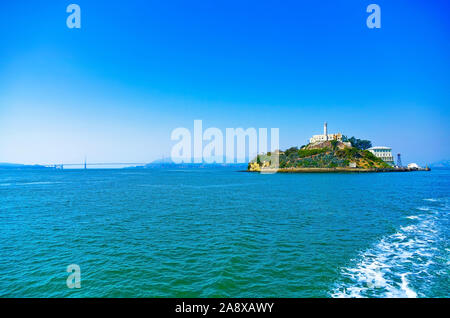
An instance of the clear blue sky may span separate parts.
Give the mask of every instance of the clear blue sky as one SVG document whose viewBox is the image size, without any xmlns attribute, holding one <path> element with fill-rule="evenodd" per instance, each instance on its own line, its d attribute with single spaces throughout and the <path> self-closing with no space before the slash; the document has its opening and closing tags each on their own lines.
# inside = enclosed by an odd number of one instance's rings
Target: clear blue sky
<svg viewBox="0 0 450 318">
<path fill-rule="evenodd" d="M 147 162 L 168 154 L 174 142 L 170 140 L 171 131 L 178 126 L 192 128 L 194 119 L 202 119 L 204 127 L 279 127 L 281 148 L 305 144 L 310 135 L 321 133 L 323 122 L 328 121 L 330 131 L 372 140 L 375 145 L 386 145 L 403 154 L 403 161 L 424 163 L 450 158 L 449 138 L 450 134 L 450 26 L 448 1 L 417 1 L 413 0 L 379 1 L 330 0 L 320 1 L 100 1 L 83 0 L 61 1 L 15 0 L 1 3 L 0 16 L 0 162 L 36 163 L 83 162 L 85 154 L 90 162 Z M 66 6 L 71 3 L 79 4 L 82 11 L 82 28 L 78 30 L 66 28 Z M 366 8 L 372 2 L 381 6 L 382 29 L 368 29 Z"/>
</svg>

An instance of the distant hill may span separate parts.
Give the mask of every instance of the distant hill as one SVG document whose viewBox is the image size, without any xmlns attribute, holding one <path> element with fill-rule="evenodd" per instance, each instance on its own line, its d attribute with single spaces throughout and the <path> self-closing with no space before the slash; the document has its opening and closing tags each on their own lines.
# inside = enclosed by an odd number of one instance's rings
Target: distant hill
<svg viewBox="0 0 450 318">
<path fill-rule="evenodd" d="M 149 165 L 154 164 L 173 164 L 175 163 L 171 160 L 170 156 L 169 158 L 164 158 L 155 160 L 148 164 L 151 164 Z"/>
<path fill-rule="evenodd" d="M 11 163 L 0 163 L 0 169 L 6 170 L 4 169 L 13 170 L 23 170 L 28 169 L 26 170 L 33 169 L 50 169 L 50 168 L 40 165 L 27 165 Z"/>
<path fill-rule="evenodd" d="M 143 169 L 162 168 L 181 169 L 200 168 L 198 169 L 205 168 L 227 168 L 240 169 L 245 170 L 247 167 L 247 163 L 204 163 L 206 162 L 198 163 L 175 163 L 169 158 L 165 158 L 163 159 L 159 159 L 151 162 L 143 166 L 126 167 L 125 169 Z"/>
<path fill-rule="evenodd" d="M 235 168 L 244 169 L 244 171 L 247 167 L 247 163 L 231 163 L 233 164 L 225 163 L 182 163 L 178 164 L 171 162 L 173 163 L 153 163 L 153 162 L 141 167 L 135 167 L 138 168 L 172 168 L 176 169 L 197 168 Z"/>
<path fill-rule="evenodd" d="M 246 160 L 246 163 L 226 163 L 226 159 L 224 156 L 223 163 L 208 163 L 204 162 L 198 163 L 194 163 L 194 159 L 192 159 L 192 163 L 174 163 L 171 158 L 158 159 L 153 161 L 149 163 L 144 166 L 145 168 L 160 167 L 172 167 L 185 168 L 190 167 L 194 168 L 203 167 L 230 167 L 243 166 L 245 170 L 246 166 L 247 168 L 247 162 L 250 160 Z"/>
<path fill-rule="evenodd" d="M 437 162 L 436 162 L 430 165 L 430 167 L 435 168 L 450 168 L 450 160 L 442 160 Z"/>
</svg>

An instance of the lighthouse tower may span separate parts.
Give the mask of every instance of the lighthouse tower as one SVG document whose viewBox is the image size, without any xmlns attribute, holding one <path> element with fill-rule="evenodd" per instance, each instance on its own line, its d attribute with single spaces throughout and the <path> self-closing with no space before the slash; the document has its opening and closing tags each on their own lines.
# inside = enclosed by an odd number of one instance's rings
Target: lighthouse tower
<svg viewBox="0 0 450 318">
<path fill-rule="evenodd" d="M 327 126 L 327 122 L 325 122 L 324 125 L 324 132 L 325 140 L 328 141 L 328 135 Z"/>
</svg>

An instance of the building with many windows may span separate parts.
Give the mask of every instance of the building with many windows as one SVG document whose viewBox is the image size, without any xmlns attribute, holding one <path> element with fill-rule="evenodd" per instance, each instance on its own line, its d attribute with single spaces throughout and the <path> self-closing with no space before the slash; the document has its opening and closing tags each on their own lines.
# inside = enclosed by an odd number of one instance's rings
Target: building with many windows
<svg viewBox="0 0 450 318">
<path fill-rule="evenodd" d="M 388 147 L 373 147 L 368 149 L 366 149 L 375 155 L 377 157 L 381 159 L 390 165 L 393 166 L 395 165 L 393 156 L 392 155 L 392 149 Z"/>
</svg>

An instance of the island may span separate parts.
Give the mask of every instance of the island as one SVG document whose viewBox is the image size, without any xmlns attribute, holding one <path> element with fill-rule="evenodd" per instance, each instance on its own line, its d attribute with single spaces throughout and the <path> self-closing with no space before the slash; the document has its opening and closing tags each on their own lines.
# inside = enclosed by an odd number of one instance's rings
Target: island
<svg viewBox="0 0 450 318">
<path fill-rule="evenodd" d="M 277 150 L 273 153 L 270 152 L 257 155 L 254 159 L 249 162 L 247 169 L 250 172 L 318 172 L 398 172 L 424 170 L 429 171 L 429 167 L 423 168 L 416 166 L 404 167 L 400 165 L 395 165 L 391 151 L 389 147 L 372 147 L 372 143 L 368 140 L 362 140 L 354 137 L 348 138 L 340 133 L 334 134 L 328 134 L 327 127 L 327 122 L 324 125 L 324 134 L 320 135 L 314 135 L 308 144 L 300 147 L 292 147 L 284 151 Z"/>
</svg>

